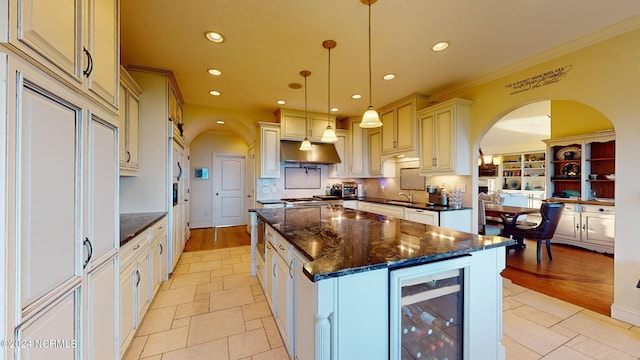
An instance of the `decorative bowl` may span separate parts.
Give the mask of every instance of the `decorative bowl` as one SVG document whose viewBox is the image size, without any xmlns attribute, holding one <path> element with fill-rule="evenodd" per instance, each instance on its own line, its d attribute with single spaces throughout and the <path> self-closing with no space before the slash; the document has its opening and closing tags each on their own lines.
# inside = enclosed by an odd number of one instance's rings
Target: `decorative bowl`
<svg viewBox="0 0 640 360">
<path fill-rule="evenodd" d="M 609 180 L 615 180 L 615 174 L 607 174 L 609 175 L 605 175 L 605 178 Z"/>
</svg>

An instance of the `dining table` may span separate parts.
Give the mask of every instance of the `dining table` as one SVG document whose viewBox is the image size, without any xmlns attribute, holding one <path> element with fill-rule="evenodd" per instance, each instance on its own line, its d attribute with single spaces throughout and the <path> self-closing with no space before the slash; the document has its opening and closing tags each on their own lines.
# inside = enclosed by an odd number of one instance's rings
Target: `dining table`
<svg viewBox="0 0 640 360">
<path fill-rule="evenodd" d="M 510 224 L 514 224 L 521 215 L 532 214 L 541 212 L 539 208 L 535 208 L 515 206 L 500 205 L 500 204 L 485 203 L 485 213 L 487 218 L 495 219 L 499 218 L 504 225 Z"/>
</svg>

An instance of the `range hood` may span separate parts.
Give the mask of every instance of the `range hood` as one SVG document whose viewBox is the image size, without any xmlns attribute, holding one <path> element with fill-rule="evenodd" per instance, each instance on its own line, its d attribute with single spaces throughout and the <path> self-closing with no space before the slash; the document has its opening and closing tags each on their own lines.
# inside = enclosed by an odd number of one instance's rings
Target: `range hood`
<svg viewBox="0 0 640 360">
<path fill-rule="evenodd" d="M 293 141 L 281 140 L 281 162 L 292 162 L 318 164 L 332 164 L 341 163 L 341 160 L 333 143 L 312 143 L 312 151 L 300 151 L 299 149 L 301 142 L 299 141 Z"/>
</svg>

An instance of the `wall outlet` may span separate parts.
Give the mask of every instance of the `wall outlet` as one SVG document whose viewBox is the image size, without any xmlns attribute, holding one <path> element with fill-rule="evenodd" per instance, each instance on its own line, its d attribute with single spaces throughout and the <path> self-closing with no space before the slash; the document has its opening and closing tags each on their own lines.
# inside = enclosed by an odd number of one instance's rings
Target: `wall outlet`
<svg viewBox="0 0 640 360">
<path fill-rule="evenodd" d="M 262 186 L 262 191 L 264 194 L 268 194 L 270 192 L 270 188 L 268 186 L 264 186 L 263 188 Z"/>
</svg>

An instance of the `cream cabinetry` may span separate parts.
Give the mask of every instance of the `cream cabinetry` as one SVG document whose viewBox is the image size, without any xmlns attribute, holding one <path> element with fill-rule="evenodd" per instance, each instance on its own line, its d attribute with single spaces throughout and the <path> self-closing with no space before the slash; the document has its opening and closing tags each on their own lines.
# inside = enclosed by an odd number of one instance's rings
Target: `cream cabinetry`
<svg viewBox="0 0 640 360">
<path fill-rule="evenodd" d="M 422 110 L 418 111 L 420 155 L 420 172 L 425 175 L 443 175 L 447 174 L 464 175 L 471 175 L 470 142 L 469 134 L 470 128 L 470 112 L 471 102 L 463 99 L 454 99 Z"/>
<path fill-rule="evenodd" d="M 615 222 L 615 210 L 614 206 L 606 206 L 587 204 L 573 204 L 567 203 L 557 229 L 554 235 L 553 242 L 567 244 L 605 253 L 613 253 L 615 236 L 614 232 Z"/>
<path fill-rule="evenodd" d="M 368 159 L 369 157 L 367 152 L 368 148 L 368 130 L 360 127 L 359 126 L 361 118 L 357 117 L 351 117 L 349 120 L 350 141 L 348 143 L 348 177 L 368 177 Z"/>
<path fill-rule="evenodd" d="M 167 250 L 167 228 L 166 218 L 153 225 L 151 232 L 151 251 L 152 255 L 151 274 L 150 278 L 152 291 L 151 292 L 151 297 L 153 297 L 157 292 L 162 282 L 168 278 L 167 268 L 168 270 L 167 261 L 167 257 L 165 253 Z"/>
<path fill-rule="evenodd" d="M 381 151 L 383 159 L 393 156 L 402 155 L 406 157 L 414 158 L 418 157 L 418 137 L 416 111 L 427 107 L 427 97 L 422 95 L 412 95 L 412 96 L 402 99 L 379 110 L 382 122 L 381 139 L 382 144 Z"/>
<path fill-rule="evenodd" d="M 347 130 L 336 130 L 336 136 L 338 139 L 334 144 L 337 152 L 341 160 L 341 163 L 329 165 L 329 178 L 343 178 L 348 176 L 349 162 L 348 158 L 349 134 Z"/>
<path fill-rule="evenodd" d="M 9 11 L 0 16 L 0 29 L 6 29 L 5 33 L 0 34 L 0 41 L 9 43 L 30 57 L 36 60 L 72 86 L 76 87 L 114 108 L 118 107 L 119 49 L 119 0 L 83 0 L 59 2 L 44 0 L 23 1 L 19 0 L 11 0 L 7 2 Z"/>
<path fill-rule="evenodd" d="M 336 117 L 325 114 L 308 112 L 308 120 L 305 116 L 305 111 L 286 109 L 278 109 L 276 112 L 276 120 L 280 123 L 281 129 L 280 137 L 284 140 L 293 140 L 300 141 L 305 138 L 305 131 L 307 131 L 307 136 L 311 142 L 319 142 L 328 124 L 334 129 L 336 129 Z"/>
<path fill-rule="evenodd" d="M 121 80 L 120 85 L 119 132 L 119 152 L 120 176 L 135 176 L 139 167 L 139 105 L 140 101 L 139 97 L 142 91 L 124 68 L 120 68 L 120 75 Z"/>
<path fill-rule="evenodd" d="M 149 231 L 145 231 L 123 246 L 121 250 L 120 277 L 120 352 L 121 357 L 126 350 L 137 328 L 140 324 L 144 315 L 147 310 L 152 298 L 151 269 L 153 262 L 153 252 L 149 245 Z"/>
<path fill-rule="evenodd" d="M 258 124 L 260 132 L 260 145 L 258 148 L 260 152 L 258 158 L 258 173 L 260 178 L 280 178 L 280 124 L 259 122 Z"/>
<path fill-rule="evenodd" d="M 383 170 L 383 166 L 381 148 L 382 144 L 381 139 L 382 141 L 382 132 L 380 128 L 374 129 L 368 129 L 368 142 L 367 140 L 368 147 L 368 176 L 382 176 Z"/>
<path fill-rule="evenodd" d="M 416 222 L 428 225 L 439 225 L 439 213 L 434 211 L 410 208 L 405 208 L 405 219 L 407 220 Z"/>
<path fill-rule="evenodd" d="M 0 107 L 5 109 L 0 115 L 0 123 L 5 123 L 6 157 L 7 231 L 5 264 L 7 271 L 5 319 L 3 333 L 12 335 L 16 341 L 51 339 L 65 340 L 71 346 L 64 348 L 13 348 L 2 350 L 8 358 L 53 359 L 84 358 L 118 359 L 119 355 L 115 340 L 117 336 L 117 297 L 118 293 L 116 265 L 118 261 L 117 198 L 118 161 L 117 156 L 117 120 L 115 114 L 104 112 L 101 106 L 38 70 L 14 53 L 0 53 Z"/>
</svg>

